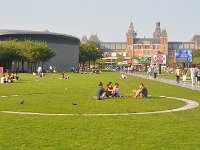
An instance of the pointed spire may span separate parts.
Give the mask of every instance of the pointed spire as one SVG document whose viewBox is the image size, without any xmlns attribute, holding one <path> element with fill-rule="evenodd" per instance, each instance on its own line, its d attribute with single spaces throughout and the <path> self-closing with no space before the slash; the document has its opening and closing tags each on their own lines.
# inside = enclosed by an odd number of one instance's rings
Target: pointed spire
<svg viewBox="0 0 200 150">
<path fill-rule="evenodd" d="M 132 20 L 128 29 L 128 32 L 125 34 L 128 36 L 132 36 L 134 39 L 137 35 L 137 34 L 134 30 L 133 23 Z"/>
<path fill-rule="evenodd" d="M 153 38 L 160 38 L 161 34 L 160 22 L 156 22 L 156 26 L 155 31 L 153 34 Z"/>
<path fill-rule="evenodd" d="M 92 34 L 89 39 L 89 41 L 90 41 L 94 42 L 99 43 L 100 41 L 97 35 L 98 34 Z"/>
<path fill-rule="evenodd" d="M 130 29 L 134 29 L 133 24 L 133 22 L 131 22 L 129 28 Z"/>
<path fill-rule="evenodd" d="M 83 35 L 81 41 L 82 43 L 86 43 L 88 40 L 86 35 Z"/>
<path fill-rule="evenodd" d="M 163 37 L 168 37 L 166 29 L 163 29 L 161 35 Z"/>
</svg>

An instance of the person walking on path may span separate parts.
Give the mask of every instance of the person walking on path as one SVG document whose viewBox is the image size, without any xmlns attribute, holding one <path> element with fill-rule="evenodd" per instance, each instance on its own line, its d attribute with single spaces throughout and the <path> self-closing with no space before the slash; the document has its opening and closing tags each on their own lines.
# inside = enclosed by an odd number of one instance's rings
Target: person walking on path
<svg viewBox="0 0 200 150">
<path fill-rule="evenodd" d="M 155 64 L 153 68 L 154 75 L 154 79 L 156 79 L 157 73 L 157 68 Z"/>
<path fill-rule="evenodd" d="M 188 69 L 189 68 L 185 67 L 182 72 L 182 76 L 184 82 L 185 81 L 187 80 L 187 73 Z"/>
<path fill-rule="evenodd" d="M 179 83 L 181 72 L 181 70 L 179 66 L 178 66 L 175 71 L 176 73 L 176 82 Z"/>
<path fill-rule="evenodd" d="M 191 78 L 192 85 L 195 85 L 195 68 L 192 66 L 190 66 L 190 70 Z"/>
<path fill-rule="evenodd" d="M 199 86 L 200 84 L 200 67 L 199 65 L 196 72 L 197 80 L 197 86 Z"/>
</svg>

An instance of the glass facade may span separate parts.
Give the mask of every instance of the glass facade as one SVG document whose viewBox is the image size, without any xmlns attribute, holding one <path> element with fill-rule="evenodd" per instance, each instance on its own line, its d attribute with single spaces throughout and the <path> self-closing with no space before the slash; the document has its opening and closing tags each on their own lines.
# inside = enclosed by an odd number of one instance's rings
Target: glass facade
<svg viewBox="0 0 200 150">
<path fill-rule="evenodd" d="M 194 42 L 169 42 L 168 45 L 168 49 L 171 50 L 186 49 L 194 49 L 195 47 L 195 46 Z"/>
<path fill-rule="evenodd" d="M 125 50 L 126 48 L 126 43 L 124 42 L 104 42 L 100 43 L 100 49 L 105 50 Z"/>
</svg>

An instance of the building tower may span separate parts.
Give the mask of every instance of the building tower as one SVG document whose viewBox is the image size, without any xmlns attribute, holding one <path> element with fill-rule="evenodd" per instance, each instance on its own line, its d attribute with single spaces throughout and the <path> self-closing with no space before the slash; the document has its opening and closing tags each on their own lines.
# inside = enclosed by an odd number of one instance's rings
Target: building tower
<svg viewBox="0 0 200 150">
<path fill-rule="evenodd" d="M 126 47 L 127 50 L 128 56 L 133 57 L 134 55 L 133 45 L 134 43 L 134 38 L 136 38 L 137 34 L 134 30 L 133 23 L 134 22 L 131 22 L 129 28 L 128 29 L 128 33 L 127 31 L 126 36 L 127 40 L 126 38 L 126 43 L 127 49 Z"/>
<path fill-rule="evenodd" d="M 168 55 L 168 37 L 166 29 L 163 29 L 161 33 L 160 39 L 161 47 L 161 52 L 166 55 Z"/>
<path fill-rule="evenodd" d="M 156 22 L 156 26 L 155 31 L 153 34 L 153 38 L 159 39 L 162 33 L 161 34 L 160 22 Z"/>
<path fill-rule="evenodd" d="M 88 42 L 87 36 L 85 35 L 83 35 L 81 41 L 81 43 L 85 43 Z"/>
<path fill-rule="evenodd" d="M 97 35 L 98 34 L 92 34 L 89 39 L 89 41 L 97 43 L 101 42 L 100 41 Z"/>
</svg>

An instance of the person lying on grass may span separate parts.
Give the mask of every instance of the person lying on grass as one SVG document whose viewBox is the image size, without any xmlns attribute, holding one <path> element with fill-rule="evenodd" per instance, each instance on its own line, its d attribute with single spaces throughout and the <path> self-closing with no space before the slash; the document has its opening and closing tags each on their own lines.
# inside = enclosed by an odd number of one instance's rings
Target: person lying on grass
<svg viewBox="0 0 200 150">
<path fill-rule="evenodd" d="M 145 88 L 143 83 L 142 82 L 139 86 L 139 89 L 137 90 L 133 90 L 133 94 L 134 92 L 135 94 L 134 98 L 147 98 L 148 92 L 148 91 L 146 87 Z"/>
</svg>

